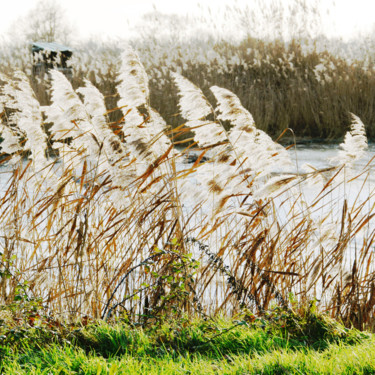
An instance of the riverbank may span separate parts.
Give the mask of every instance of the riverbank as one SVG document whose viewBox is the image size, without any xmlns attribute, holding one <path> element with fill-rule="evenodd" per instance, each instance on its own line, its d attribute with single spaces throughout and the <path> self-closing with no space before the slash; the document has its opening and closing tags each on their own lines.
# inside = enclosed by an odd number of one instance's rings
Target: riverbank
<svg viewBox="0 0 375 375">
<path fill-rule="evenodd" d="M 102 321 L 90 322 L 85 318 L 74 324 L 65 324 L 53 319 L 38 318 L 8 322 L 4 318 L 4 310 L 0 326 L 1 334 L 0 341 L 1 373 L 10 374 L 178 374 L 351 374 L 367 374 L 375 372 L 375 359 L 371 354 L 375 349 L 375 335 L 347 328 L 325 315 L 317 314 L 312 308 L 294 312 L 275 309 L 270 311 L 266 317 L 258 318 L 250 314 L 243 314 L 235 319 L 221 318 L 192 320 L 182 319 L 163 321 L 159 320 L 150 325 L 132 325 L 126 318 L 108 323 Z"/>
</svg>

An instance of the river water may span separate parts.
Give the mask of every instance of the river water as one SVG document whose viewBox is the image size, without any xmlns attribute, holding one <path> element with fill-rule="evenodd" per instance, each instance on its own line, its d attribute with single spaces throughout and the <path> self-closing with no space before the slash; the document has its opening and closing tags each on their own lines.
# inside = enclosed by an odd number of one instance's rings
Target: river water
<svg viewBox="0 0 375 375">
<path fill-rule="evenodd" d="M 331 166 L 330 159 L 331 159 L 337 156 L 339 149 L 339 145 L 322 145 L 318 145 L 304 146 L 298 146 L 294 149 L 289 150 L 292 158 L 296 163 L 299 167 L 305 163 L 308 163 L 318 168 L 323 168 Z M 355 164 L 359 168 L 363 167 L 368 164 L 375 155 L 375 144 L 371 143 L 368 147 L 368 149 L 364 157 Z"/>
</svg>

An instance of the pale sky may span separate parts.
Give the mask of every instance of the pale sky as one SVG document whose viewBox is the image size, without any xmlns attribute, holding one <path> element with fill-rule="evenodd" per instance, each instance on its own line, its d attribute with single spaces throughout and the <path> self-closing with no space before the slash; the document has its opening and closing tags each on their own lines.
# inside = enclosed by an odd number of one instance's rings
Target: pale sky
<svg viewBox="0 0 375 375">
<path fill-rule="evenodd" d="M 217 11 L 217 19 L 219 23 L 226 5 L 237 4 L 237 7 L 251 6 L 253 0 L 118 0 L 56 0 L 66 11 L 69 21 L 74 27 L 77 32 L 76 38 L 86 38 L 92 35 L 98 35 L 103 38 L 110 37 L 125 37 L 129 32 L 129 28 L 139 23 L 143 14 L 154 10 L 154 6 L 161 12 L 170 14 L 175 13 L 182 15 L 189 14 L 199 17 L 210 8 L 213 12 Z M 358 32 L 375 32 L 375 0 L 336 0 L 336 6 L 333 14 L 325 19 L 324 26 L 326 34 L 347 38 Z M 0 36 L 5 36 L 11 25 L 24 16 L 37 4 L 38 0 L 0 0 Z M 332 0 L 326 0 L 324 4 L 329 4 Z M 291 0 L 282 0 L 287 4 Z M 273 0 L 262 0 L 266 3 Z"/>
</svg>

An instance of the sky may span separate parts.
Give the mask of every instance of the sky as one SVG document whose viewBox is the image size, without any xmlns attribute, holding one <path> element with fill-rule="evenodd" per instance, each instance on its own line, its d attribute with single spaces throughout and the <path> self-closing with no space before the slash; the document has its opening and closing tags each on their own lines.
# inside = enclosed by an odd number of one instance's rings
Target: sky
<svg viewBox="0 0 375 375">
<path fill-rule="evenodd" d="M 254 0 L 115 0 L 56 0 L 66 11 L 66 16 L 74 28 L 76 38 L 88 38 L 93 35 L 97 37 L 106 38 L 126 37 L 130 32 L 140 26 L 143 15 L 156 9 L 163 13 L 184 15 L 189 14 L 193 17 L 198 17 L 207 12 L 209 7 L 216 21 L 224 25 L 225 17 L 224 10 L 226 5 L 234 5 L 240 9 L 253 4 Z M 324 17 L 323 23 L 324 33 L 330 36 L 340 36 L 346 39 L 359 32 L 365 33 L 371 31 L 375 32 L 375 0 L 336 0 L 336 6 L 331 8 L 331 14 Z M 36 4 L 38 0 L 0 0 L 0 13 L 1 17 L 0 28 L 0 37 L 8 35 L 7 31 L 24 17 Z M 324 5 L 333 3 L 333 0 L 325 0 Z M 279 0 L 287 4 L 292 0 Z M 273 0 L 259 0 L 265 3 Z M 231 25 L 232 31 L 235 30 L 235 25 Z M 227 23 L 225 27 L 229 27 Z"/>
</svg>

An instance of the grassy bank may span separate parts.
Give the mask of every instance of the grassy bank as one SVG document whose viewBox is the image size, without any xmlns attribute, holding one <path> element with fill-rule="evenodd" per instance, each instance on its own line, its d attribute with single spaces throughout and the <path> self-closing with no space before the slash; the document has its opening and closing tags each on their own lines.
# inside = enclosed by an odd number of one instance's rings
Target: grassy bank
<svg viewBox="0 0 375 375">
<path fill-rule="evenodd" d="M 375 372 L 375 361 L 371 353 L 375 348 L 375 340 L 372 335 L 359 332 L 353 329 L 347 329 L 325 316 L 315 314 L 310 312 L 302 316 L 278 313 L 267 319 L 257 319 L 250 321 L 242 316 L 238 320 L 220 319 L 196 320 L 184 320 L 150 326 L 138 327 L 124 322 L 76 324 L 71 326 L 57 325 L 49 327 L 42 321 L 32 327 L 28 325 L 14 327 L 10 330 L 4 323 L 0 327 L 2 333 L 0 346 L 1 372 L 5 374 L 70 374 L 74 373 L 89 374 L 197 374 L 333 374 L 369 374 Z"/>
</svg>

